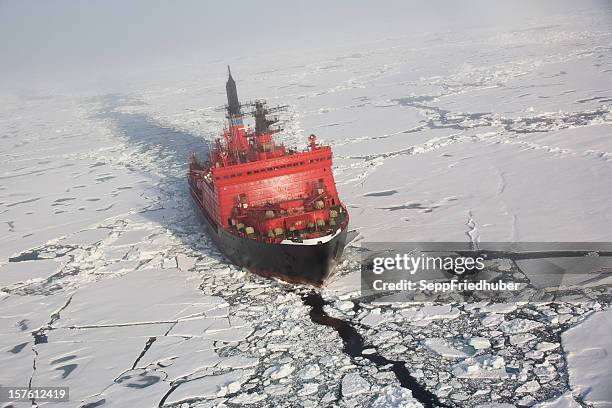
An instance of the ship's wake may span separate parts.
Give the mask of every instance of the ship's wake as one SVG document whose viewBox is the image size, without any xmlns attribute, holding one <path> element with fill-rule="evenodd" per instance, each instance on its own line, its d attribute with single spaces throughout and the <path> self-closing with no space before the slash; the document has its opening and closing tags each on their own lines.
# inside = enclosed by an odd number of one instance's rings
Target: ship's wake
<svg viewBox="0 0 612 408">
<path fill-rule="evenodd" d="M 326 303 L 318 292 L 310 292 L 302 297 L 304 304 L 310 307 L 310 317 L 313 322 L 317 324 L 332 327 L 341 337 L 344 345 L 343 351 L 353 359 L 360 357 L 365 359 L 373 363 L 378 367 L 382 367 L 389 366 L 403 388 L 409 389 L 414 397 L 426 407 L 448 407 L 439 401 L 436 395 L 427 390 L 412 377 L 404 361 L 394 360 L 389 360 L 377 352 L 372 352 L 364 353 L 364 350 L 371 350 L 375 347 L 366 345 L 364 339 L 352 325 L 347 321 L 329 316 L 324 310 Z"/>
</svg>

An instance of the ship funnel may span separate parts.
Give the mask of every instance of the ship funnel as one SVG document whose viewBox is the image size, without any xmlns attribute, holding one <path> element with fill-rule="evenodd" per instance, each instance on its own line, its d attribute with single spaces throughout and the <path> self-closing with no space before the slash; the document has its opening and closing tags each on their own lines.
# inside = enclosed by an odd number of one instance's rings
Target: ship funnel
<svg viewBox="0 0 612 408">
<path fill-rule="evenodd" d="M 231 115 L 241 115 L 240 108 L 240 104 L 238 98 L 236 86 L 235 82 L 231 74 L 230 66 L 228 64 L 228 79 L 226 83 L 226 89 L 228 104 L 228 113 Z"/>
</svg>

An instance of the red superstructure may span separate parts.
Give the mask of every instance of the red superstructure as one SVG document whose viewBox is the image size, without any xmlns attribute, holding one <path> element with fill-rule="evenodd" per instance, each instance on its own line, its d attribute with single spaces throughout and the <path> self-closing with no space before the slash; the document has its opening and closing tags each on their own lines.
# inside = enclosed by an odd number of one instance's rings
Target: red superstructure
<svg viewBox="0 0 612 408">
<path fill-rule="evenodd" d="M 193 153 L 189 165 L 189 180 L 193 197 L 208 223 L 216 234 L 223 232 L 244 240 L 266 244 L 300 245 L 326 244 L 339 235 L 345 236 L 348 222 L 348 215 L 338 196 L 332 171 L 332 152 L 330 147 L 318 145 L 316 135 L 310 135 L 307 147 L 302 151 L 287 148 L 275 142 L 273 136 L 279 129 L 270 127 L 278 120 L 267 118 L 268 114 L 282 108 L 268 108 L 262 100 L 245 106 L 239 104 L 235 83 L 230 73 L 226 88 L 228 98 L 227 113 L 228 124 L 223 132 L 223 140 L 217 139 L 209 154 L 209 161 L 201 164 Z M 252 109 L 248 114 L 255 118 L 255 127 L 245 127 L 242 110 L 246 106 Z M 283 275 L 285 271 L 270 271 L 262 270 L 256 263 L 253 268 L 266 274 Z M 337 247 L 330 256 L 335 261 L 339 251 Z"/>
</svg>

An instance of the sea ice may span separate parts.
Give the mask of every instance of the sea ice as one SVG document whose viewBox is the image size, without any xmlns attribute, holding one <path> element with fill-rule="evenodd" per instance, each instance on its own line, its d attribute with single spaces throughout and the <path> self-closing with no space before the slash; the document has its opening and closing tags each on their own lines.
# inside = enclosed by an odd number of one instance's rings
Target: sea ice
<svg viewBox="0 0 612 408">
<path fill-rule="evenodd" d="M 612 309 L 595 313 L 589 317 L 582 323 L 566 331 L 562 336 L 562 345 L 565 352 L 568 366 L 570 385 L 575 392 L 581 395 L 584 400 L 597 406 L 612 406 L 612 389 L 609 384 L 612 377 L 612 335 Z"/>
<path fill-rule="evenodd" d="M 506 378 L 507 376 L 504 358 L 500 356 L 493 356 L 489 354 L 469 358 L 453 366 L 452 371 L 453 375 L 459 378 Z"/>
<path fill-rule="evenodd" d="M 414 398 L 409 390 L 393 385 L 388 385 L 381 390 L 379 395 L 370 405 L 371 408 L 385 408 L 389 407 L 408 408 L 423 408 L 423 405 Z"/>
<path fill-rule="evenodd" d="M 440 355 L 444 357 L 451 358 L 462 358 L 469 357 L 468 353 L 460 348 L 457 347 L 457 341 L 452 341 L 452 339 L 440 338 L 429 338 L 424 341 L 424 345 L 431 350 Z"/>
<path fill-rule="evenodd" d="M 469 339 L 468 344 L 478 350 L 490 348 L 491 347 L 491 343 L 487 338 L 481 337 L 473 337 Z"/>
<path fill-rule="evenodd" d="M 275 380 L 287 377 L 292 374 L 295 368 L 292 364 L 287 363 L 287 364 L 278 365 L 266 371 L 265 376 L 269 375 L 271 379 Z"/>
<path fill-rule="evenodd" d="M 345 397 L 349 397 L 354 396 L 360 394 L 369 392 L 370 388 L 370 383 L 358 374 L 354 373 L 350 373 L 345 375 L 342 379 L 342 395 Z"/>
</svg>

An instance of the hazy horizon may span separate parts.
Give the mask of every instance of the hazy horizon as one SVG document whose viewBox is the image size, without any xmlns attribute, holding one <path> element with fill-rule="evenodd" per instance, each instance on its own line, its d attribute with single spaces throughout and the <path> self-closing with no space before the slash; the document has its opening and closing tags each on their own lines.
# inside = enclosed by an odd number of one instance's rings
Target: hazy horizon
<svg viewBox="0 0 612 408">
<path fill-rule="evenodd" d="M 0 46 L 3 56 L 0 86 L 11 88 L 35 88 L 41 86 L 75 82 L 113 81 L 126 75 L 136 75 L 160 68 L 227 60 L 270 53 L 357 44 L 362 41 L 377 41 L 392 36 L 416 36 L 425 32 L 443 32 L 496 25 L 519 27 L 535 23 L 541 18 L 550 17 L 570 11 L 595 10 L 600 7 L 610 14 L 610 3 L 602 0 L 579 2 L 549 0 L 533 4 L 525 0 L 502 4 L 473 0 L 461 3 L 450 0 L 436 0 L 425 4 L 415 1 L 389 1 L 382 7 L 366 1 L 315 2 L 290 4 L 276 0 L 251 3 L 232 1 L 219 3 L 190 1 L 175 2 L 139 0 L 124 2 L 118 0 L 81 2 L 74 0 L 63 0 L 51 2 L 5 0 L 0 2 Z"/>
</svg>

